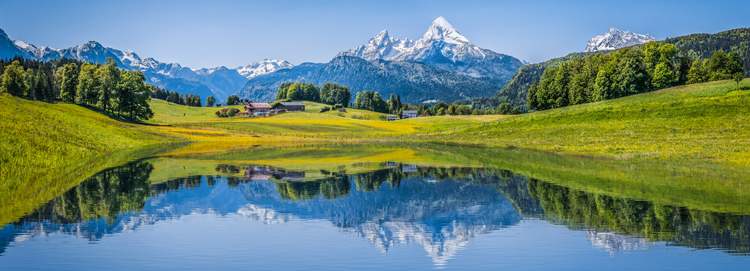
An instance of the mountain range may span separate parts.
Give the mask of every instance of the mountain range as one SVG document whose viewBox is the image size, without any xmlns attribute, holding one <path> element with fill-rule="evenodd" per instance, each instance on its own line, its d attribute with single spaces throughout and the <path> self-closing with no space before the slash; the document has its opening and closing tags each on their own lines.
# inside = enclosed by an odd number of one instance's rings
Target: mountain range
<svg viewBox="0 0 750 271">
<path fill-rule="evenodd" d="M 273 100 L 280 85 L 286 82 L 310 82 L 320 85 L 329 82 L 345 85 L 351 88 L 353 93 L 368 90 L 378 91 L 383 97 L 399 94 L 404 102 L 415 104 L 440 101 L 451 102 L 460 99 L 489 96 L 501 88 L 524 63 L 516 58 L 478 47 L 461 34 L 444 17 L 438 17 L 419 40 L 399 39 L 390 37 L 385 29 L 365 44 L 338 54 L 329 62 L 324 64 L 312 63 L 304 63 L 299 66 L 252 78 L 238 94 L 242 98 L 253 100 Z"/>
<path fill-rule="evenodd" d="M 222 101 L 232 94 L 254 101 L 274 101 L 279 85 L 285 82 L 310 82 L 320 85 L 330 82 L 346 85 L 355 93 L 365 90 L 377 91 L 384 97 L 394 94 L 401 95 L 402 101 L 413 104 L 441 102 L 451 102 L 456 100 L 491 96 L 511 79 L 513 74 L 525 63 L 516 58 L 476 46 L 465 37 L 443 17 L 438 17 L 430 26 L 425 34 L 418 40 L 396 39 L 389 36 L 387 30 L 383 30 L 366 44 L 339 53 L 329 63 L 303 63 L 297 66 L 286 61 L 269 59 L 234 68 L 221 67 L 196 69 L 184 67 L 178 63 L 165 63 L 149 57 L 143 58 L 131 50 L 123 51 L 105 46 L 94 41 L 64 49 L 57 49 L 46 46 L 40 47 L 22 41 L 12 40 L 0 29 L 0 58 L 11 58 L 17 55 L 27 58 L 45 61 L 65 57 L 93 63 L 105 63 L 107 58 L 113 58 L 119 67 L 143 72 L 149 83 L 168 90 L 199 95 L 204 99 L 211 95 Z"/>
<path fill-rule="evenodd" d="M 66 57 L 93 63 L 105 63 L 107 58 L 112 58 L 122 68 L 141 71 L 146 77 L 148 83 L 172 91 L 177 91 L 181 93 L 192 93 L 201 96 L 204 100 L 211 95 L 222 101 L 242 88 L 249 79 L 294 66 L 287 61 L 267 59 L 260 62 L 253 62 L 245 67 L 230 68 L 224 67 L 193 69 L 184 67 L 177 63 L 168 63 L 160 62 L 153 58 L 142 58 L 131 50 L 122 51 L 117 49 L 106 47 L 95 41 L 90 41 L 83 44 L 64 49 L 57 49 L 47 46 L 40 47 L 18 40 L 11 40 L 4 31 L 0 28 L 0 59 L 9 59 L 15 56 L 44 61 Z"/>
</svg>

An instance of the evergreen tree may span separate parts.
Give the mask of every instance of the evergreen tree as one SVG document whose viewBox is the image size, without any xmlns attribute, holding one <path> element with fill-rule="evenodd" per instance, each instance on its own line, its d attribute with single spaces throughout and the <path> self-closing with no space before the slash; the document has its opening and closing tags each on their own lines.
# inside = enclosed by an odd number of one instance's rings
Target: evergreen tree
<svg viewBox="0 0 750 271">
<path fill-rule="evenodd" d="M 276 100 L 282 100 L 287 98 L 288 94 L 288 90 L 292 83 L 282 83 L 280 87 L 279 88 L 277 95 Z"/>
<path fill-rule="evenodd" d="M 388 103 L 389 105 L 389 112 L 392 113 L 396 111 L 397 105 L 396 103 L 394 94 L 391 93 L 390 96 Z"/>
<path fill-rule="evenodd" d="M 535 81 L 530 87 L 527 94 L 527 106 L 531 109 L 537 109 L 538 105 L 537 98 L 537 82 Z"/>
<path fill-rule="evenodd" d="M 212 96 L 208 96 L 207 98 L 206 105 L 204 106 L 209 107 L 213 107 L 213 105 L 214 105 L 216 101 L 214 97 Z"/>
<path fill-rule="evenodd" d="M 692 62 L 687 50 L 685 48 L 681 48 L 677 66 L 675 68 L 677 75 L 677 83 L 681 85 L 687 83 L 689 79 L 688 80 L 688 75 L 691 68 Z"/>
<path fill-rule="evenodd" d="M 42 68 L 40 67 L 37 71 L 37 75 L 36 75 L 34 88 L 33 90 L 35 100 L 46 101 L 45 95 L 45 91 L 47 87 L 47 81 L 46 77 Z"/>
</svg>

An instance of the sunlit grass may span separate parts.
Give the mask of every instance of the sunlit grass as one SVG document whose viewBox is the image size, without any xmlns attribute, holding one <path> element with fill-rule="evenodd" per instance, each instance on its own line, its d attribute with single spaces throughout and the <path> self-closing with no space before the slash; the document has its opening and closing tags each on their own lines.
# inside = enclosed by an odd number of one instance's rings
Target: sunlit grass
<svg viewBox="0 0 750 271">
<path fill-rule="evenodd" d="M 512 146 L 570 154 L 609 157 L 621 159 L 721 161 L 745 167 L 750 166 L 750 126 L 750 104 L 750 79 L 739 84 L 742 89 L 737 92 L 735 82 L 725 81 L 684 86 L 602 102 L 574 106 L 505 118 L 483 125 L 439 133 L 406 135 L 393 140 L 446 142 L 491 146 Z"/>
</svg>

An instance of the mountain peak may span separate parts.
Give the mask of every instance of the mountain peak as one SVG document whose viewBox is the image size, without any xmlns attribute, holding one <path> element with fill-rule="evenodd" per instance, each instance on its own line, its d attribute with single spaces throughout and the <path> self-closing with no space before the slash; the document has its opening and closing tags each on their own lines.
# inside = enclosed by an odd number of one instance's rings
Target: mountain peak
<svg viewBox="0 0 750 271">
<path fill-rule="evenodd" d="M 370 40 L 370 43 L 377 44 L 381 44 L 386 41 L 389 41 L 390 38 L 386 29 L 380 32 L 380 33 Z"/>
<path fill-rule="evenodd" d="M 634 33 L 630 31 L 622 31 L 615 28 L 609 28 L 608 32 L 601 36 L 595 36 L 588 42 L 586 47 L 585 52 L 595 52 L 605 50 L 614 50 L 634 45 L 655 41 L 656 39 L 648 34 L 644 35 Z"/>
<path fill-rule="evenodd" d="M 445 18 L 441 16 L 434 21 L 433 22 L 427 32 L 421 39 L 426 41 L 433 40 L 439 40 L 451 43 L 457 44 L 470 43 L 470 41 L 458 32 L 455 27 L 448 22 Z"/>
<path fill-rule="evenodd" d="M 454 28 L 444 17 L 441 16 L 432 22 L 432 26 L 435 26 L 444 29 L 448 29 L 455 30 L 455 26 Z"/>
<path fill-rule="evenodd" d="M 4 31 L 4 30 L 0 28 L 0 37 L 5 37 L 3 38 L 9 39 L 7 35 Z"/>
</svg>

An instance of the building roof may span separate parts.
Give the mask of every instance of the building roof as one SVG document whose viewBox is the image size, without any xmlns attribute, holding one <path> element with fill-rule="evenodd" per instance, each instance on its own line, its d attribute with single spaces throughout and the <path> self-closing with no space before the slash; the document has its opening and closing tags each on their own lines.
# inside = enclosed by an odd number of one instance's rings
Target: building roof
<svg viewBox="0 0 750 271">
<path fill-rule="evenodd" d="M 416 110 L 405 110 L 403 111 L 402 112 L 402 113 L 407 114 L 416 114 L 419 112 Z"/>
<path fill-rule="evenodd" d="M 281 102 L 279 103 L 285 106 L 305 106 L 305 104 L 300 102 Z"/>
<path fill-rule="evenodd" d="M 271 109 L 272 107 L 267 103 L 250 103 L 250 107 L 251 106 L 256 109 Z"/>
</svg>

